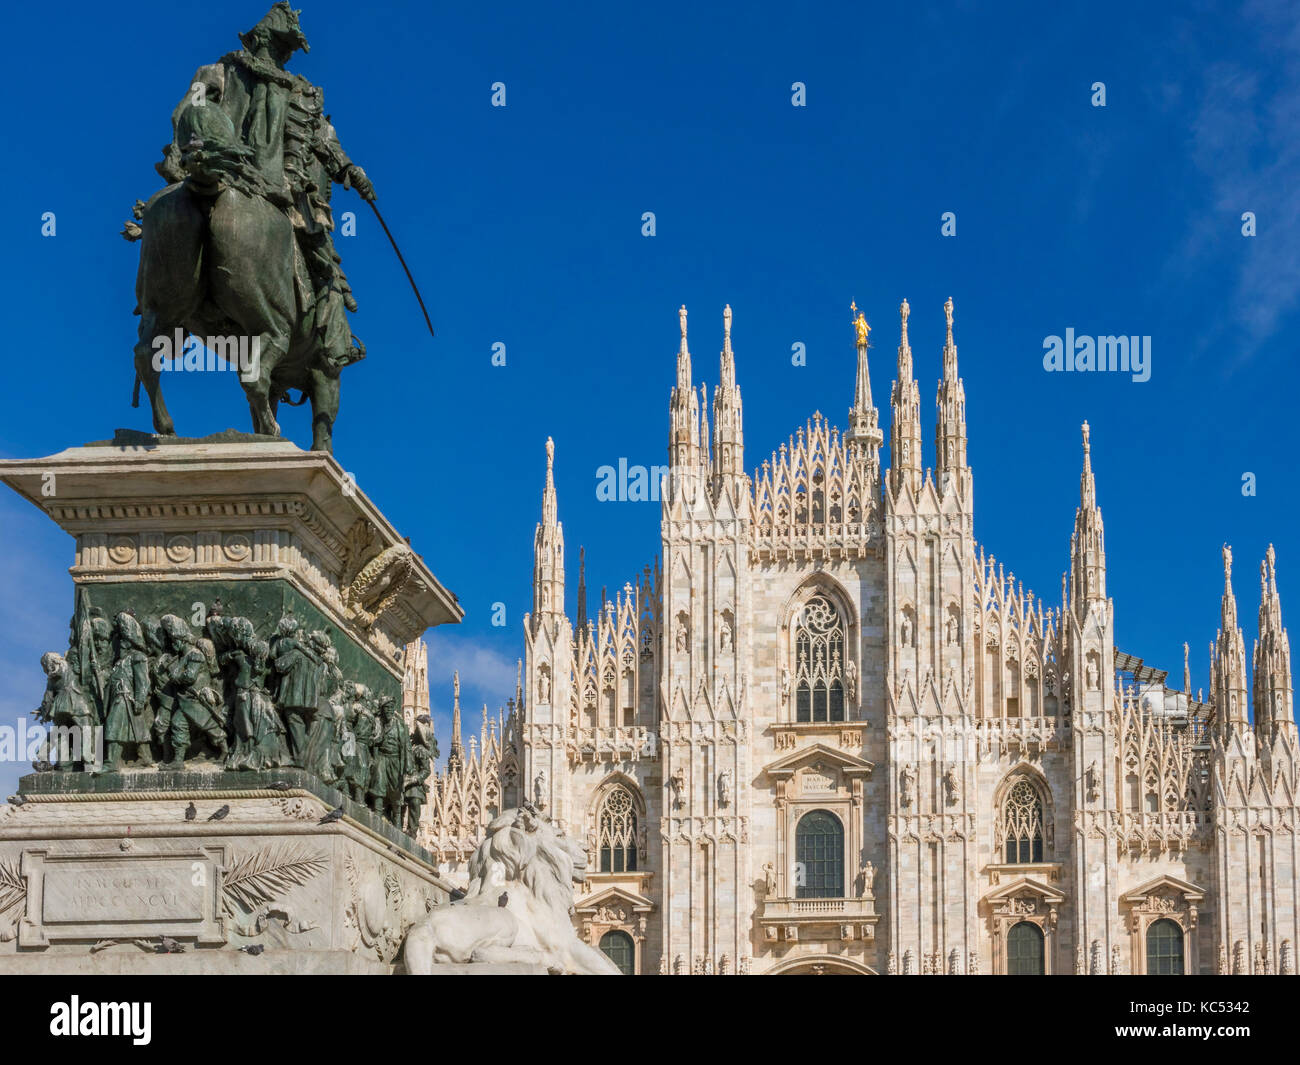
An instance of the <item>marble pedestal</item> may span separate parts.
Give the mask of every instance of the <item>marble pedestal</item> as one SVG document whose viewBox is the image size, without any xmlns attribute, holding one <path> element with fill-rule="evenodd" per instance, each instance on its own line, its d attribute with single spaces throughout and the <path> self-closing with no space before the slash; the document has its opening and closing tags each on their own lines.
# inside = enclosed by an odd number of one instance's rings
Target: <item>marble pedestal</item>
<svg viewBox="0 0 1300 1065">
<path fill-rule="evenodd" d="M 168 440 L 122 431 L 111 441 L 72 448 L 42 459 L 0 461 L 0 479 L 33 503 L 75 539 L 74 584 L 107 617 L 129 606 L 140 616 L 173 613 L 190 621 L 220 599 L 224 613 L 252 618 L 259 634 L 268 638 L 282 614 L 292 610 L 307 631 L 323 628 L 332 634 L 344 675 L 401 699 L 401 649 L 434 625 L 458 622 L 464 614 L 455 599 L 331 454 L 301 450 L 292 442 L 227 433 L 196 440 Z M 33 692 L 43 683 L 34 672 Z"/>
<path fill-rule="evenodd" d="M 179 771 L 160 771 L 137 752 L 137 763 L 108 774 L 59 769 L 22 777 L 17 801 L 0 808 L 0 972 L 47 973 L 392 972 L 407 929 L 450 891 L 430 856 L 399 828 L 299 768 L 231 771 L 203 753 Z M 457 622 L 464 614 L 451 594 L 330 454 L 302 451 L 292 443 L 228 433 L 195 441 L 119 432 L 114 440 L 70 449 L 43 459 L 0 462 L 0 479 L 35 504 L 75 540 L 76 608 L 109 619 L 128 609 L 140 619 L 175 614 L 200 634 L 213 612 L 250 619 L 257 637 L 269 641 L 283 615 L 293 614 L 303 631 L 326 634 L 345 684 L 360 683 L 402 705 L 402 648 L 434 625 Z M 35 706 L 46 683 L 35 661 L 31 674 L 8 679 Z"/>
<path fill-rule="evenodd" d="M 392 973 L 407 929 L 433 905 L 446 900 L 452 886 L 437 873 L 433 857 L 384 820 L 298 769 L 227 773 L 216 769 L 207 772 L 41 773 L 21 779 L 21 805 L 0 806 L 0 973 Z M 157 953 L 164 939 L 176 941 L 184 953 Z M 344 815 L 322 825 L 324 816 L 341 806 Z"/>
</svg>

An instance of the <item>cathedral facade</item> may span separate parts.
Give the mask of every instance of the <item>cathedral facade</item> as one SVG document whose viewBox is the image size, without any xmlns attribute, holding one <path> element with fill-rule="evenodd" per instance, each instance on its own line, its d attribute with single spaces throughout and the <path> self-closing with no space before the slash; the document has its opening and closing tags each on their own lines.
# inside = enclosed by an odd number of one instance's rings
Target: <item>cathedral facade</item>
<svg viewBox="0 0 1300 1065">
<path fill-rule="evenodd" d="M 904 301 L 888 431 L 892 466 L 881 468 L 884 430 L 870 390 L 867 322 L 856 315 L 857 384 L 844 433 L 816 414 L 750 476 L 745 467 L 742 407 L 727 308 L 712 413 L 693 383 L 685 307 L 670 403 L 669 460 L 661 502 L 662 556 L 589 619 L 580 575 L 575 616 L 566 613 L 566 563 L 550 440 L 521 677 L 508 716 L 484 725 L 473 758 L 465 755 L 458 698 L 449 764 L 433 782 L 424 842 L 455 868 L 495 812 L 527 799 L 587 846 L 589 868 L 573 914 L 579 933 L 629 973 L 1100 974 L 1294 973 L 1298 941 L 1297 741 L 1287 634 L 1282 627 L 1272 548 L 1264 561 L 1251 687 L 1226 546 L 1225 580 L 1209 697 L 1192 696 L 1185 653 L 1183 687 L 1114 645 L 1114 603 L 1107 597 L 1105 544 L 1086 426 L 1068 573 L 1054 604 L 1025 590 L 979 543 L 973 521 L 974 477 L 967 461 L 965 401 L 948 301 L 931 469 L 923 466 L 921 410 Z"/>
</svg>

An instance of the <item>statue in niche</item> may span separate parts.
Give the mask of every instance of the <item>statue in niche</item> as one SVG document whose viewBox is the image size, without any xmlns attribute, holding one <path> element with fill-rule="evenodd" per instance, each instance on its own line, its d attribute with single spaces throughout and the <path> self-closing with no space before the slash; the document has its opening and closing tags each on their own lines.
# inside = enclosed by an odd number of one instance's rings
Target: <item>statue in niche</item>
<svg viewBox="0 0 1300 1065">
<path fill-rule="evenodd" d="M 956 619 L 950 616 L 945 623 L 945 646 L 955 646 L 957 643 L 957 626 Z"/>
<path fill-rule="evenodd" d="M 155 719 L 154 732 L 170 749 L 170 758 L 162 767 L 171 770 L 181 770 L 196 733 L 210 745 L 215 758 L 223 762 L 228 753 L 223 700 L 214 687 L 212 675 L 217 665 L 215 651 L 210 640 L 196 638 L 182 618 L 170 614 L 162 617 L 160 623 L 171 659 L 166 675 L 170 707 L 166 713 L 160 713 Z"/>
<path fill-rule="evenodd" d="M 1094 759 L 1085 770 L 1085 778 L 1086 796 L 1089 802 L 1094 801 L 1098 798 L 1099 792 L 1097 784 L 1097 763 Z"/>
<path fill-rule="evenodd" d="M 539 674 L 538 683 L 538 700 L 540 704 L 545 704 L 549 702 L 550 698 L 550 678 L 547 670 L 544 667 Z"/>
<path fill-rule="evenodd" d="M 675 642 L 675 647 L 677 652 L 683 652 L 687 651 L 688 637 L 687 625 L 682 621 L 679 621 L 676 631 Z"/>
<path fill-rule="evenodd" d="M 400 827 L 402 823 L 401 813 L 404 801 L 405 778 L 410 766 L 410 741 L 401 712 L 396 707 L 392 696 L 386 693 L 379 697 L 379 726 L 373 755 L 368 795 L 370 808 Z"/>
<path fill-rule="evenodd" d="M 788 702 L 791 690 L 791 675 L 788 667 L 782 667 L 780 680 L 781 692 L 781 699 L 783 704 Z"/>
<path fill-rule="evenodd" d="M 115 619 L 117 651 L 107 682 L 107 714 L 105 726 L 105 742 L 107 746 L 105 769 L 112 772 L 120 768 L 124 748 L 143 764 L 152 764 L 154 760 L 152 745 L 154 716 L 151 701 L 152 688 L 144 631 L 134 616 L 122 611 Z"/>
<path fill-rule="evenodd" d="M 95 722 L 93 709 L 74 672 L 63 655 L 48 651 L 40 659 L 47 678 L 46 689 L 40 706 L 34 715 L 38 721 L 49 724 L 60 730 L 76 729 L 73 734 L 51 732 L 40 747 L 34 766 L 38 771 L 55 767 L 62 772 L 86 766 L 86 738 L 91 736 Z"/>
<path fill-rule="evenodd" d="M 858 677 L 855 663 L 851 659 L 845 663 L 844 671 L 845 675 L 845 684 L 846 690 L 850 703 L 855 703 L 857 699 L 857 683 Z"/>
<path fill-rule="evenodd" d="M 544 768 L 538 772 L 533 783 L 534 803 L 539 810 L 544 809 L 545 805 L 548 778 Z"/>
<path fill-rule="evenodd" d="M 862 888 L 861 897 L 870 897 L 874 895 L 874 887 L 876 872 L 873 863 L 869 861 L 866 862 L 863 870 L 861 880 Z"/>
<path fill-rule="evenodd" d="M 945 797 L 948 805 L 953 805 L 958 801 L 960 789 L 960 786 L 954 766 L 949 765 L 944 773 L 943 782 L 945 793 Z"/>
<path fill-rule="evenodd" d="M 775 898 L 777 891 L 777 880 L 775 866 L 770 862 L 766 862 L 762 867 L 764 875 L 764 889 L 766 898 Z"/>
<path fill-rule="evenodd" d="M 908 613 L 904 611 L 901 618 L 900 625 L 900 632 L 901 646 L 906 647 L 911 647 L 912 643 L 913 627 L 911 619 Z"/>
<path fill-rule="evenodd" d="M 1094 660 L 1090 658 L 1086 664 L 1086 685 L 1089 690 L 1096 690 L 1099 686 L 1099 672 Z"/>
<path fill-rule="evenodd" d="M 686 784 L 684 771 L 679 765 L 669 778 L 668 785 L 672 794 L 672 804 L 674 809 L 680 809 L 684 804 Z"/>
<path fill-rule="evenodd" d="M 717 781 L 717 790 L 719 806 L 724 808 L 730 805 L 732 777 L 732 770 L 725 769 L 719 773 Z"/>
<path fill-rule="evenodd" d="M 722 622 L 719 637 L 719 646 L 721 651 L 726 651 L 732 649 L 732 631 L 729 622 L 724 618 Z"/>
<path fill-rule="evenodd" d="M 904 807 L 910 807 L 914 800 L 916 781 L 916 769 L 909 763 L 903 766 L 900 772 L 900 805 Z"/>
<path fill-rule="evenodd" d="M 405 796 L 406 800 L 406 831 L 412 838 L 417 837 L 422 809 L 427 799 L 432 758 L 432 724 L 428 715 L 421 715 L 416 721 L 410 739 L 411 765 L 406 778 Z"/>
</svg>

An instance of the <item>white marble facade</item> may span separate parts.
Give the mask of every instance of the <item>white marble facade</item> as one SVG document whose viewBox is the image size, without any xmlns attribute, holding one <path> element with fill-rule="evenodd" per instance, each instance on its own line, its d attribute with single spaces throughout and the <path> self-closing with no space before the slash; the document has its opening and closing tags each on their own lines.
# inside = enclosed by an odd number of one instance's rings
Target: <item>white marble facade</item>
<svg viewBox="0 0 1300 1065">
<path fill-rule="evenodd" d="M 729 307 L 711 419 L 693 383 L 684 307 L 670 412 L 669 471 L 662 498 L 662 555 L 589 621 L 581 576 L 574 619 L 566 613 L 564 548 L 549 440 L 542 518 L 535 533 L 534 607 L 525 624 L 526 660 L 509 721 L 485 733 L 484 756 L 437 779 L 428 844 L 454 863 L 473 845 L 472 821 L 485 822 L 505 791 L 531 801 L 588 845 L 590 875 L 574 910 L 578 933 L 634 973 L 993 973 L 1294 972 L 1297 937 L 1296 740 L 1288 643 L 1281 623 L 1272 550 L 1261 568 L 1261 606 L 1253 688 L 1247 689 L 1245 653 L 1225 548 L 1225 587 L 1208 699 L 1168 684 L 1164 673 L 1116 650 L 1101 520 L 1085 428 L 1081 496 L 1069 549 L 1070 574 L 1051 605 L 1018 582 L 976 540 L 965 414 L 949 300 L 931 469 L 923 466 L 920 405 L 903 302 L 896 378 L 890 398 L 890 468 L 880 467 L 883 433 L 867 375 L 867 323 L 858 315 L 856 391 L 843 434 L 818 413 L 753 474 L 747 474 Z"/>
</svg>

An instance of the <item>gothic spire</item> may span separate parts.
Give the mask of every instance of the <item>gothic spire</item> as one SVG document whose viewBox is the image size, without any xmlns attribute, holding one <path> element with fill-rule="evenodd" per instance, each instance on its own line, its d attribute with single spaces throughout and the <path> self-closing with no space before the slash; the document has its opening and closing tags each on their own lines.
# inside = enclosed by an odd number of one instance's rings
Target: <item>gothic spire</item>
<svg viewBox="0 0 1300 1065">
<path fill-rule="evenodd" d="M 909 305 L 905 298 L 900 307 L 901 328 L 897 364 L 897 377 L 891 392 L 892 425 L 891 430 L 891 486 L 896 495 L 905 487 L 913 493 L 919 491 L 921 484 L 921 465 L 919 395 L 917 384 L 913 377 L 912 358 L 908 335 Z"/>
<path fill-rule="evenodd" d="M 1221 622 L 1216 641 L 1212 682 L 1212 697 L 1220 730 L 1225 732 L 1246 727 L 1248 723 L 1244 645 L 1242 631 L 1238 625 L 1236 601 L 1231 582 L 1232 554 L 1230 546 L 1225 544 L 1222 549 L 1224 572 L 1224 590 L 1221 600 Z"/>
<path fill-rule="evenodd" d="M 1080 484 L 1080 504 L 1077 509 L 1071 545 L 1072 577 L 1071 599 L 1080 618 L 1088 610 L 1092 602 L 1106 600 L 1105 581 L 1106 572 L 1103 525 L 1101 511 L 1096 502 L 1096 487 L 1090 459 L 1090 430 L 1086 420 L 1082 426 L 1083 450 L 1083 465 Z"/>
<path fill-rule="evenodd" d="M 736 381 L 735 362 L 731 339 L 732 311 L 728 304 L 723 311 L 724 331 L 723 346 L 720 356 L 720 370 L 719 383 L 715 389 L 713 405 L 713 482 L 716 492 L 725 486 L 731 486 L 737 499 L 745 477 L 743 459 L 743 427 L 741 393 Z"/>
<path fill-rule="evenodd" d="M 699 417 L 698 400 L 693 388 L 691 370 L 691 360 L 687 340 L 687 312 L 684 304 L 679 311 L 681 339 L 677 357 L 676 380 L 670 399 L 670 438 L 669 445 L 670 465 L 692 467 L 699 464 Z"/>
<path fill-rule="evenodd" d="M 558 618 L 564 614 L 563 528 L 558 519 L 558 507 L 554 479 L 554 442 L 549 436 L 546 443 L 547 463 L 541 522 L 536 526 L 534 552 L 534 585 L 533 624 L 535 633 L 544 620 Z"/>
<path fill-rule="evenodd" d="M 868 355 L 870 326 L 854 300 L 851 304 L 852 322 L 856 335 L 857 367 L 854 402 L 849 413 L 849 429 L 846 440 L 851 450 L 874 465 L 878 460 L 878 450 L 883 438 L 878 422 L 878 410 L 874 405 L 870 384 Z"/>
<path fill-rule="evenodd" d="M 1253 666 L 1255 687 L 1254 698 L 1256 727 L 1262 738 L 1270 738 L 1277 729 L 1294 729 L 1292 679 L 1288 636 L 1281 619 L 1280 597 L 1277 592 L 1274 548 L 1270 543 L 1260 569 L 1261 579 L 1261 600 L 1259 614 L 1259 637 L 1255 649 Z"/>
<path fill-rule="evenodd" d="M 453 699 L 451 744 L 447 767 L 448 771 L 463 765 L 464 761 L 464 751 L 461 735 L 460 683 L 457 670 L 453 675 Z"/>
<path fill-rule="evenodd" d="M 585 547 L 580 546 L 579 556 L 580 560 L 577 594 L 577 624 L 580 634 L 586 634 L 589 627 L 586 604 L 585 557 Z"/>
<path fill-rule="evenodd" d="M 950 297 L 945 303 L 946 338 L 943 356 L 943 376 L 939 386 L 936 400 L 937 410 L 936 439 L 936 479 L 942 491 L 947 474 L 956 474 L 965 469 L 967 446 L 964 385 L 958 375 L 957 350 L 953 337 L 953 303 Z"/>
</svg>

